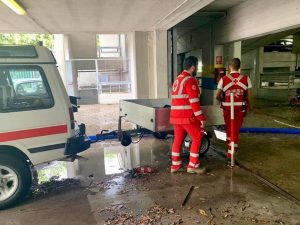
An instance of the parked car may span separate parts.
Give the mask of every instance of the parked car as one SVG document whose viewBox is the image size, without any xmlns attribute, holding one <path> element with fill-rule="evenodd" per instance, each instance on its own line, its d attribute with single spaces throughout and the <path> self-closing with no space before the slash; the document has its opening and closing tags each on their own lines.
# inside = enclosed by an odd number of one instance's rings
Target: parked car
<svg viewBox="0 0 300 225">
<path fill-rule="evenodd" d="M 26 79 L 24 80 L 22 79 L 15 82 L 14 83 L 14 87 L 17 95 L 29 95 L 42 94 L 46 94 L 47 92 L 42 80 L 34 79 Z"/>
<path fill-rule="evenodd" d="M 264 47 L 264 51 L 267 52 L 271 52 L 275 51 L 280 52 L 292 52 L 293 44 L 293 40 L 291 39 L 282 39 L 275 42 L 271 43 L 268 45 Z"/>
</svg>

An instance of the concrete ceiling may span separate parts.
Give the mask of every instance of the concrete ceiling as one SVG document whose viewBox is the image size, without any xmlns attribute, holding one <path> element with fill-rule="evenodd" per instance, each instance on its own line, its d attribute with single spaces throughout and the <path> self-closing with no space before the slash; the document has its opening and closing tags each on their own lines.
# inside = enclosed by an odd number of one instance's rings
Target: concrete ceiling
<svg viewBox="0 0 300 225">
<path fill-rule="evenodd" d="M 199 11 L 188 18 L 184 20 L 175 26 L 177 30 L 177 35 L 180 36 L 184 34 L 200 27 L 213 21 L 217 19 L 225 16 L 227 14 L 224 12 L 205 12 Z"/>
<path fill-rule="evenodd" d="M 0 1 L 0 33 L 72 33 L 77 32 L 100 33 L 109 33 L 135 31 L 148 31 L 156 29 L 160 29 L 165 30 L 170 28 L 182 21 L 201 9 L 208 11 L 214 11 L 225 10 L 245 0 L 16 0 L 23 6 L 27 12 L 27 16 L 18 16 L 7 7 Z M 201 18 L 197 17 L 198 24 L 194 21 L 192 26 L 198 25 L 208 22 L 207 18 Z"/>
<path fill-rule="evenodd" d="M 229 9 L 246 1 L 248 0 L 216 0 L 211 4 L 202 9 L 204 10 L 202 11 L 225 11 Z"/>
<path fill-rule="evenodd" d="M 200 10 L 181 22 L 176 25 L 178 37 L 188 32 L 204 25 L 212 22 L 213 21 L 223 17 L 226 16 L 226 12 L 231 8 L 240 4 L 248 0 L 216 0 L 201 9 Z"/>
<path fill-rule="evenodd" d="M 23 6 L 27 12 L 27 16 L 18 16 L 7 7 L 0 1 L 0 32 L 23 33 L 21 32 L 32 33 L 70 33 L 79 32 L 102 33 L 118 32 L 139 31 L 145 31 L 157 29 L 167 29 L 214 1 L 215 0 L 16 0 Z"/>
<path fill-rule="evenodd" d="M 293 29 L 280 32 L 276 33 L 258 37 L 242 41 L 242 53 L 245 53 L 252 50 L 256 49 L 260 47 L 263 47 L 271 43 L 286 37 L 289 36 L 291 36 L 300 32 L 300 28 L 295 28 L 297 29 Z"/>
</svg>

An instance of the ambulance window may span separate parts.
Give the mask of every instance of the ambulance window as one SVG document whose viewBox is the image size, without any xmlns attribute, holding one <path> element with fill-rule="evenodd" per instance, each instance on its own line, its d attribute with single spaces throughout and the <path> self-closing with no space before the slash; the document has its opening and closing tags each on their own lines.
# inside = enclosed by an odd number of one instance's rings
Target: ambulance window
<svg viewBox="0 0 300 225">
<path fill-rule="evenodd" d="M 37 57 L 37 54 L 36 50 L 34 46 L 0 46 L 0 58 L 33 58 Z"/>
<path fill-rule="evenodd" d="M 9 112 L 24 111 L 42 109 L 51 108 L 54 104 L 53 98 L 47 81 L 43 71 L 41 67 L 35 66 L 7 66 L 3 67 L 0 67 L 0 112 Z"/>
</svg>

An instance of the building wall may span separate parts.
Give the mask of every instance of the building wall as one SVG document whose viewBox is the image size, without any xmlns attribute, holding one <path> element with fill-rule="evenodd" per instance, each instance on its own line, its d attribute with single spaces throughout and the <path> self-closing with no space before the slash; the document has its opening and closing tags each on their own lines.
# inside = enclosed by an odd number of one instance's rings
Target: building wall
<svg viewBox="0 0 300 225">
<path fill-rule="evenodd" d="M 296 54 L 289 52 L 265 52 L 263 57 L 264 67 L 286 67 L 290 69 L 290 71 L 294 71 L 295 70 L 296 62 Z M 299 64 L 299 58 L 298 60 L 298 66 Z"/>
<path fill-rule="evenodd" d="M 202 75 L 202 95 L 201 97 L 203 105 L 207 105 L 216 104 L 215 98 L 216 90 L 216 84 L 214 84 L 214 41 L 213 24 L 208 24 L 185 34 L 177 37 L 177 54 L 187 53 L 196 50 L 202 50 L 202 63 L 203 67 L 201 77 Z"/>
<path fill-rule="evenodd" d="M 282 70 L 294 71 L 296 63 L 296 54 L 289 52 L 264 52 L 262 47 L 257 49 L 256 49 L 243 54 L 242 57 L 242 72 L 249 74 L 253 84 L 254 97 L 274 100 L 279 101 L 287 101 L 290 93 L 286 86 L 285 88 L 260 88 L 260 74 L 264 73 L 264 68 L 274 68 L 274 71 L 284 71 Z"/>
</svg>

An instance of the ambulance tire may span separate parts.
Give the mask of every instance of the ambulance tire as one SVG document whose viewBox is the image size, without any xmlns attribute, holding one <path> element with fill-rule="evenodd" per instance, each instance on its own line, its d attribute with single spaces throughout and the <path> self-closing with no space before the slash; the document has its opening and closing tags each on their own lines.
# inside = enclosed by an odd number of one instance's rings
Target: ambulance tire
<svg viewBox="0 0 300 225">
<path fill-rule="evenodd" d="M 12 155 L 4 154 L 0 154 L 0 210 L 5 209 L 14 205 L 22 201 L 27 195 L 31 187 L 32 183 L 32 175 L 30 166 L 27 161 Z M 4 187 L 6 193 L 4 194 Z M 1 196 L 2 193 L 2 198 Z"/>
<path fill-rule="evenodd" d="M 208 135 L 206 134 L 205 134 L 202 139 L 202 143 L 200 149 L 200 157 L 205 155 L 208 151 L 210 147 L 210 140 Z"/>
</svg>

